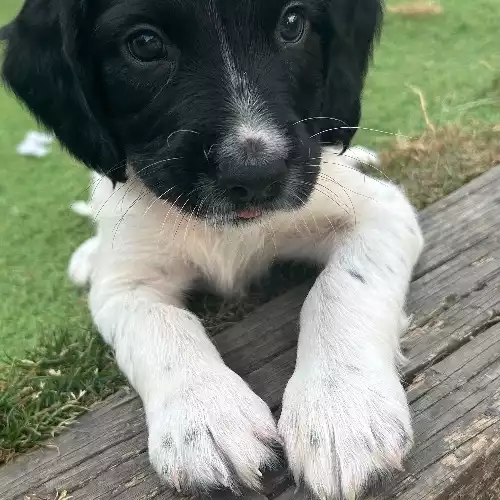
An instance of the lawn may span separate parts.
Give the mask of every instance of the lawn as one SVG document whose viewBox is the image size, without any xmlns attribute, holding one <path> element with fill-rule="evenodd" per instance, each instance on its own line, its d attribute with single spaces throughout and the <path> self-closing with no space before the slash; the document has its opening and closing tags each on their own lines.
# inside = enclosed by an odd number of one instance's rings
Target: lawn
<svg viewBox="0 0 500 500">
<path fill-rule="evenodd" d="M 418 17 L 389 13 L 386 17 L 381 44 L 375 55 L 375 63 L 369 76 L 364 101 L 364 127 L 410 135 L 419 134 L 426 125 L 419 103 L 419 98 L 410 87 L 420 89 L 426 98 L 429 115 L 438 126 L 459 121 L 466 124 L 477 120 L 488 123 L 498 123 L 500 88 L 498 81 L 500 73 L 500 51 L 498 47 L 498 11 L 499 5 L 497 0 L 441 0 L 442 14 Z M 358 137 L 364 141 L 377 144 L 385 140 L 383 134 L 368 133 Z M 404 4 L 411 0 L 388 1 L 389 6 Z"/>
<path fill-rule="evenodd" d="M 86 170 L 54 146 L 51 154 L 42 160 L 19 157 L 14 149 L 27 131 L 35 127 L 34 122 L 12 97 L 0 88 L 0 207 L 3 216 L 0 221 L 0 357 L 9 367 L 11 356 L 28 359 L 23 362 L 16 362 L 0 376 L 0 453 L 0 463 L 14 451 L 25 449 L 65 424 L 81 411 L 81 407 L 112 392 L 122 381 L 118 377 L 109 355 L 92 332 L 84 295 L 71 286 L 65 275 L 68 259 L 72 252 L 91 232 L 89 224 L 69 210 L 69 203 L 84 196 L 88 178 Z M 433 16 L 408 16 L 388 12 L 382 38 L 365 94 L 363 128 L 356 141 L 384 151 L 385 173 L 406 185 L 416 205 L 421 207 L 448 192 L 500 160 L 500 79 L 500 52 L 498 48 L 498 0 L 442 0 L 443 13 Z M 21 6 L 21 0 L 2 0 L 0 7 L 0 24 L 7 22 Z M 395 134 L 417 138 L 412 141 L 396 140 Z M 217 318 L 212 318 L 213 327 L 217 328 Z M 404 3 L 393 0 L 388 6 Z"/>
<path fill-rule="evenodd" d="M 90 229 L 86 223 L 72 214 L 68 208 L 71 201 L 84 193 L 88 178 L 84 169 L 54 146 L 53 153 L 42 161 L 18 156 L 15 149 L 27 131 L 36 127 L 32 119 L 9 94 L 0 88 L 0 107 L 2 120 L 0 127 L 0 234 L 0 354 L 21 355 L 25 347 L 33 346 L 40 334 L 63 328 L 76 330 L 86 326 L 89 322 L 84 303 L 65 277 L 65 269 L 72 249 L 86 238 Z M 21 4 L 21 0 L 2 0 L 0 4 L 0 24 L 4 24 L 15 15 Z"/>
</svg>

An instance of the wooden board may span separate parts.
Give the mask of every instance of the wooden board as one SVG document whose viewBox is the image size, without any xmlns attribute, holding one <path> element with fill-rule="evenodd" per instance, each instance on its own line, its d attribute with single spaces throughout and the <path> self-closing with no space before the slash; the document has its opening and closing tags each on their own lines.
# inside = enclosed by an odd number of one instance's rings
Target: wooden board
<svg viewBox="0 0 500 500">
<path fill-rule="evenodd" d="M 405 370 L 408 386 L 408 395 L 414 416 L 416 445 L 406 465 L 406 471 L 393 478 L 376 499 L 429 500 L 494 499 L 500 489 L 500 168 L 499 166 L 421 213 L 421 218 L 427 241 L 426 251 L 417 269 L 408 302 L 408 309 L 415 315 L 412 329 L 404 339 L 409 363 Z M 0 470 L 0 500 L 54 499 L 56 491 L 67 491 L 73 500 L 171 498 L 148 464 L 144 418 L 140 402 L 136 396 L 119 394 L 82 418 L 80 422 L 55 441 L 57 448 L 35 451 Z M 309 286 L 303 285 L 263 306 L 240 323 L 215 336 L 215 341 L 229 366 L 242 375 L 252 387 L 274 410 L 278 409 L 284 387 L 293 370 L 298 329 L 297 318 Z M 267 479 L 264 495 L 250 494 L 247 499 L 292 499 L 294 490 L 286 474 L 276 474 Z"/>
</svg>

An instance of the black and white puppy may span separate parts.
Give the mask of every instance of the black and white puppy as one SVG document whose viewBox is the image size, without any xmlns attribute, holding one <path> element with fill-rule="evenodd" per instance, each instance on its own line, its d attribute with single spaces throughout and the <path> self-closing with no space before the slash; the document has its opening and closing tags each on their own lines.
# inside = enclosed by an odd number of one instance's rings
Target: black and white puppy
<svg viewBox="0 0 500 500">
<path fill-rule="evenodd" d="M 423 246 L 416 213 L 396 185 L 367 177 L 337 153 L 348 145 L 358 124 L 363 80 L 383 11 L 379 0 L 28 0 L 19 15 L 4 33 L 8 43 L 2 72 L 6 82 L 42 123 L 52 130 L 72 154 L 96 171 L 91 204 L 98 233 L 75 253 L 70 270 L 76 282 L 90 278 L 90 309 L 102 337 L 115 349 L 117 362 L 143 400 L 148 423 L 150 459 L 162 479 L 183 493 L 221 487 L 259 487 L 261 470 L 274 461 L 273 443 L 283 443 L 294 476 L 321 498 L 340 498 L 361 492 L 368 480 L 400 466 L 412 440 L 409 409 L 398 375 L 399 335 L 406 321 L 403 309 L 411 273 Z M 278 425 L 264 402 L 223 362 L 199 320 L 184 307 L 183 293 L 202 279 L 223 295 L 238 292 L 278 259 L 303 259 L 321 264 L 324 268 L 303 305 L 296 369 L 286 389 Z"/>
</svg>

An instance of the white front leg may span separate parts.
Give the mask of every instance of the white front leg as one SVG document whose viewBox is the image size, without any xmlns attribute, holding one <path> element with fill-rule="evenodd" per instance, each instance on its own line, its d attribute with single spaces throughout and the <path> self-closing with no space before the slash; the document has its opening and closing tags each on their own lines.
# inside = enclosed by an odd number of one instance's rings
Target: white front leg
<svg viewBox="0 0 500 500">
<path fill-rule="evenodd" d="M 395 186 L 366 178 L 374 199 L 352 196 L 355 219 L 349 228 L 325 238 L 324 245 L 331 245 L 326 266 L 306 299 L 301 315 L 300 332 L 296 369 L 286 389 L 279 426 L 291 468 L 297 481 L 302 482 L 320 498 L 337 499 L 360 493 L 370 480 L 394 468 L 400 468 L 404 457 L 413 442 L 409 409 L 398 373 L 399 337 L 405 322 L 404 303 L 413 268 L 421 251 L 423 242 L 416 215 L 406 198 Z"/>
<path fill-rule="evenodd" d="M 268 406 L 255 395 L 243 380 L 225 365 L 198 318 L 183 308 L 180 299 L 190 273 L 179 262 L 170 269 L 156 268 L 140 261 L 139 256 L 129 261 L 118 262 L 120 253 L 116 252 L 98 266 L 92 277 L 90 302 L 93 318 L 104 339 L 114 348 L 118 365 L 142 398 L 147 419 L 149 435 L 149 452 L 152 465 L 167 484 L 184 493 L 203 492 L 213 488 L 230 487 L 236 491 L 240 485 L 256 488 L 260 485 L 261 469 L 274 463 L 273 446 L 278 439 L 275 423 Z"/>
</svg>

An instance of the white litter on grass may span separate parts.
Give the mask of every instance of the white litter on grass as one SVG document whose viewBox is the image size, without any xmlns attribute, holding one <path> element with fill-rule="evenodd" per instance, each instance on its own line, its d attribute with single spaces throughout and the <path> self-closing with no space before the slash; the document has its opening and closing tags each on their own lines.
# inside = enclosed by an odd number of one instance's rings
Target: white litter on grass
<svg viewBox="0 0 500 500">
<path fill-rule="evenodd" d="M 22 142 L 17 146 L 16 150 L 19 155 L 40 158 L 47 156 L 52 151 L 50 147 L 54 140 L 54 135 L 34 131 L 29 131 L 26 135 Z"/>
</svg>

